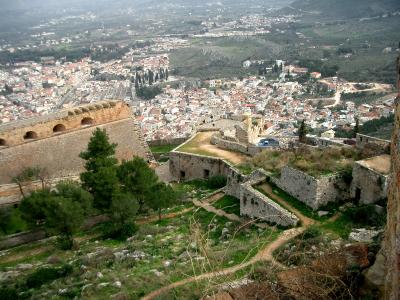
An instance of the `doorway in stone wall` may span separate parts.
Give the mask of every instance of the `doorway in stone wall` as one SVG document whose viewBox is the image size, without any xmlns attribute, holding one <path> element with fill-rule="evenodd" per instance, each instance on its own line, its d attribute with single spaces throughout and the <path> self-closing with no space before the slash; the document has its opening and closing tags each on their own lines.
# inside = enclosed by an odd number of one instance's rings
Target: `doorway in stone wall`
<svg viewBox="0 0 400 300">
<path fill-rule="evenodd" d="M 359 204 L 361 197 L 361 189 L 358 187 L 357 186 L 355 193 L 355 203 L 358 204 Z"/>
</svg>

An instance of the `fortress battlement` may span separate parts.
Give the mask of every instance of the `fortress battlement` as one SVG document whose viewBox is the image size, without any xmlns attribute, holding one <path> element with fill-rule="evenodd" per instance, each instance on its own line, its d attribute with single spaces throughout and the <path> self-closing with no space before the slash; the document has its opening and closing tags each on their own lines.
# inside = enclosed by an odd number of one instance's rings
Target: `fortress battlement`
<svg viewBox="0 0 400 300">
<path fill-rule="evenodd" d="M 12 177 L 17 175 L 27 167 L 39 167 L 46 170 L 51 178 L 57 178 L 73 176 L 78 176 L 84 169 L 84 162 L 78 155 L 85 150 L 94 131 L 98 128 L 106 130 L 111 142 L 117 144 L 115 157 L 120 161 L 132 159 L 135 155 L 151 161 L 152 157 L 150 150 L 141 133 L 140 128 L 134 119 L 129 105 L 121 101 L 104 101 L 76 107 L 45 116 L 23 120 L 0 126 L 0 185 L 11 183 Z"/>
<path fill-rule="evenodd" d="M 102 101 L 95 103 L 76 107 L 59 111 L 55 113 L 4 124 L 0 126 L 0 148 L 12 147 L 36 140 L 43 139 L 93 126 L 100 125 L 129 118 L 131 115 L 130 107 L 125 102 L 119 101 Z"/>
</svg>

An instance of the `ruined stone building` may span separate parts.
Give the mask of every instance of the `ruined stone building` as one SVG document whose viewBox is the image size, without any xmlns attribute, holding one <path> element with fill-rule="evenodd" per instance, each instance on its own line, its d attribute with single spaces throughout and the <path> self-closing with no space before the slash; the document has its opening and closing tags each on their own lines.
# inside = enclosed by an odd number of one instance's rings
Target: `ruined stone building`
<svg viewBox="0 0 400 300">
<path fill-rule="evenodd" d="M 147 160 L 151 158 L 151 153 L 141 134 L 140 130 L 132 116 L 131 109 L 126 103 L 119 101 L 104 101 L 60 111 L 56 113 L 43 116 L 0 125 L 0 185 L 10 183 L 12 178 L 27 167 L 39 167 L 45 169 L 51 178 L 63 177 L 77 175 L 83 170 L 84 162 L 78 155 L 86 148 L 93 131 L 97 128 L 105 129 L 109 136 L 111 143 L 117 143 L 116 156 L 119 160 L 130 159 L 134 156 L 139 156 Z"/>
</svg>

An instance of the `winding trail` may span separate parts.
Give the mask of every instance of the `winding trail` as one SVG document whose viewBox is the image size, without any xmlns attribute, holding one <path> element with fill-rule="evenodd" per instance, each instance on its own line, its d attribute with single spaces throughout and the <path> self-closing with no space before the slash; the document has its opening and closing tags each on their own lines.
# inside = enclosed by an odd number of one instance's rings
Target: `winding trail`
<svg viewBox="0 0 400 300">
<path fill-rule="evenodd" d="M 213 195 L 206 199 L 202 201 L 196 200 L 192 200 L 193 204 L 198 207 L 200 207 L 207 211 L 219 216 L 224 217 L 232 221 L 239 222 L 243 221 L 240 217 L 234 214 L 230 214 L 221 209 L 218 209 L 210 204 L 216 201 L 217 201 L 226 195 L 222 192 L 221 192 L 214 195 Z"/>
<path fill-rule="evenodd" d="M 216 277 L 229 275 L 241 270 L 260 261 L 269 261 L 273 264 L 279 267 L 283 267 L 280 263 L 276 262 L 272 255 L 272 253 L 282 245 L 302 233 L 307 227 L 300 227 L 298 228 L 293 228 L 285 231 L 274 241 L 261 250 L 252 258 L 248 261 L 237 265 L 232 267 L 227 268 L 217 271 L 203 274 L 178 281 L 154 291 L 147 295 L 142 298 L 142 300 L 150 300 L 155 298 L 171 290 L 190 283 Z"/>
<path fill-rule="evenodd" d="M 261 186 L 264 191 L 271 195 L 272 199 L 283 205 L 293 212 L 301 221 L 302 226 L 286 230 L 275 240 L 259 251 L 256 255 L 246 262 L 227 268 L 212 272 L 206 273 L 192 277 L 187 278 L 170 284 L 152 292 L 143 297 L 142 300 L 150 300 L 160 296 L 165 293 L 171 290 L 193 282 L 199 281 L 232 274 L 256 263 L 262 261 L 269 261 L 275 266 L 281 268 L 286 268 L 281 263 L 277 262 L 273 256 L 274 251 L 292 239 L 301 234 L 311 225 L 318 222 L 305 216 L 299 211 L 293 207 L 277 195 L 272 198 L 273 193 L 270 185 L 266 184 Z M 210 197 L 214 198 L 203 201 L 193 200 L 194 205 L 202 208 L 208 211 L 227 218 L 234 221 L 241 221 L 241 218 L 235 215 L 228 214 L 222 210 L 213 207 L 210 203 L 216 200 L 215 198 L 222 197 L 219 193 Z"/>
</svg>

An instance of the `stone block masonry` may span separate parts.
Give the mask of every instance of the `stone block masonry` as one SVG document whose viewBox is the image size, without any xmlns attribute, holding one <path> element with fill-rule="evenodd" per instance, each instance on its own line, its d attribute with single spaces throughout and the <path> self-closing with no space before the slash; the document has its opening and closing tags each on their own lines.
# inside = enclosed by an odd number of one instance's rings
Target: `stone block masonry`
<svg viewBox="0 0 400 300">
<path fill-rule="evenodd" d="M 0 149 L 0 184 L 7 184 L 11 182 L 11 178 L 19 173 L 25 168 L 38 166 L 45 169 L 51 178 L 66 177 L 77 175 L 83 171 L 84 162 L 78 155 L 85 150 L 94 130 L 98 128 L 105 129 L 112 143 L 117 143 L 116 156 L 119 160 L 129 160 L 134 156 L 138 156 L 148 160 L 152 159 L 150 151 L 135 121 L 131 116 L 130 108 L 122 102 L 109 101 L 91 105 L 79 107 L 57 113 L 53 115 L 25 120 L 0 126 L 0 136 L 6 143 Z M 34 133 L 27 137 L 28 132 Z"/>
<path fill-rule="evenodd" d="M 240 198 L 240 214 L 243 216 L 247 216 L 252 218 L 256 218 L 270 223 L 276 224 L 287 227 L 290 226 L 295 226 L 299 223 L 299 219 L 293 214 L 287 210 L 283 208 L 278 204 L 260 192 L 254 189 L 253 186 L 262 182 L 265 181 L 257 179 L 255 180 L 246 182 L 241 185 Z"/>
<path fill-rule="evenodd" d="M 271 181 L 281 189 L 295 198 L 304 203 L 313 209 L 316 210 L 325 205 L 331 202 L 335 202 L 339 199 L 343 199 L 343 194 L 341 194 L 339 187 L 344 185 L 343 181 L 340 176 L 337 175 L 323 176 L 316 178 L 301 171 L 288 166 L 285 166 L 281 171 L 280 177 L 271 177 Z M 346 190 L 345 186 L 342 190 Z"/>
<path fill-rule="evenodd" d="M 222 175 L 227 176 L 229 172 L 229 164 L 223 160 L 218 158 L 175 151 L 170 153 L 169 167 L 171 175 L 175 178 L 181 181 L 184 181 L 196 179 L 206 179 L 210 177 L 218 175 Z"/>
</svg>

